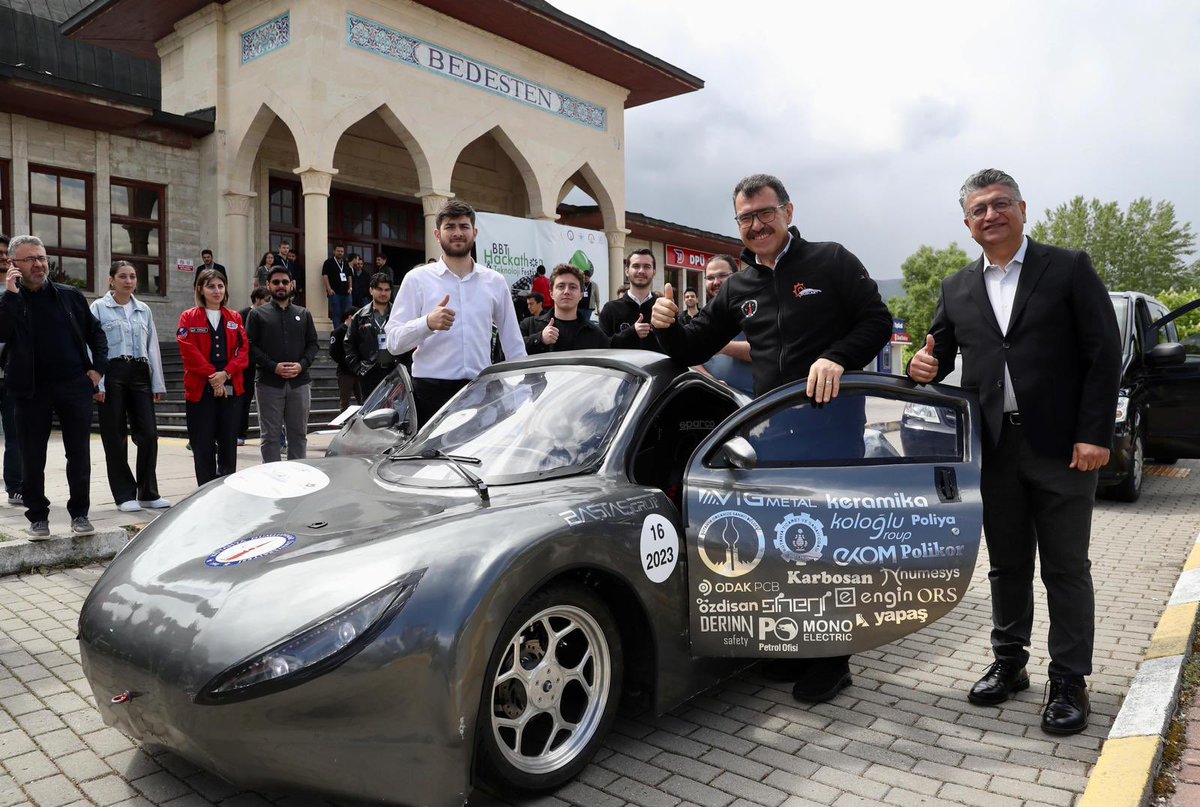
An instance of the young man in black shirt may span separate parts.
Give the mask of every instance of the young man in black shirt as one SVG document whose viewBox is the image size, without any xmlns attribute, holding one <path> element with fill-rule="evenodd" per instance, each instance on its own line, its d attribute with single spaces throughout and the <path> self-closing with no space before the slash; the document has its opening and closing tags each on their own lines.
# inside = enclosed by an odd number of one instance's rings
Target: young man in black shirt
<svg viewBox="0 0 1200 807">
<path fill-rule="evenodd" d="M 527 352 L 531 354 L 581 349 L 604 348 L 609 346 L 609 339 L 598 327 L 579 316 L 578 308 L 585 279 L 583 273 L 571 264 L 560 264 L 554 268 L 550 281 L 553 309 L 540 315 L 526 318 L 521 324 Z"/>
<path fill-rule="evenodd" d="M 656 269 L 656 259 L 649 249 L 639 249 L 630 254 L 625 274 L 629 284 L 628 291 L 605 304 L 599 315 L 599 324 L 602 331 L 611 338 L 611 347 L 653 350 L 660 349 L 654 339 L 647 338 L 651 335 L 651 312 L 658 297 L 651 289 Z"/>
</svg>

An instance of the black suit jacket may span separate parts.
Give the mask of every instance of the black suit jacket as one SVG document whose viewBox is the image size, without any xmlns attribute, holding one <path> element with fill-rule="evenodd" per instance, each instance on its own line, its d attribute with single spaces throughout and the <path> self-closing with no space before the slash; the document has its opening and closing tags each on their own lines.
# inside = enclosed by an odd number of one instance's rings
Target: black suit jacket
<svg viewBox="0 0 1200 807">
<path fill-rule="evenodd" d="M 939 381 L 954 368 L 956 353 L 961 350 L 963 359 L 962 388 L 978 392 L 984 418 L 984 436 L 993 446 L 998 442 L 1004 410 L 1004 367 L 1007 360 L 1027 442 L 1040 454 L 1069 461 L 1075 442 L 1111 447 L 1121 373 L 1119 333 L 1108 294 L 1085 252 L 1054 247 L 1030 241 L 1021 270 L 1007 334 L 1002 333 L 985 288 L 982 257 L 945 280 L 930 331 L 935 340 L 934 354 L 939 363 Z"/>
</svg>

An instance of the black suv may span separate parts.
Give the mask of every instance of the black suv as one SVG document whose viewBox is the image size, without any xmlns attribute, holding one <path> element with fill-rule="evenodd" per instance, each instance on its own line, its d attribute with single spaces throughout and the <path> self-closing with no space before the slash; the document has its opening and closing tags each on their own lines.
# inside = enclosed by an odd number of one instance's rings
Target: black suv
<svg viewBox="0 0 1200 807">
<path fill-rule="evenodd" d="M 1111 460 L 1101 471 L 1099 494 L 1122 501 L 1135 501 L 1140 494 L 1146 457 L 1168 465 L 1180 458 L 1200 458 L 1200 351 L 1180 343 L 1175 323 L 1178 317 L 1200 306 L 1200 298 L 1169 312 L 1164 304 L 1147 295 L 1136 292 L 1112 292 L 1110 296 L 1121 334 L 1122 346 L 1122 379 L 1116 414 L 1116 429 Z"/>
</svg>

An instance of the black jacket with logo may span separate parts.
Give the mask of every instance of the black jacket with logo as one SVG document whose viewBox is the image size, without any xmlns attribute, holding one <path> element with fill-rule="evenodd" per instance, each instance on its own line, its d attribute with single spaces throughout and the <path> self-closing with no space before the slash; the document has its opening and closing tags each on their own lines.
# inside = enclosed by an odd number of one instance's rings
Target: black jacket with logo
<svg viewBox="0 0 1200 807">
<path fill-rule="evenodd" d="M 308 369 L 316 359 L 318 352 L 318 340 L 313 319 L 306 309 L 291 303 L 283 309 L 273 301 L 251 311 L 245 327 L 250 344 L 251 359 L 258 369 L 257 382 L 282 389 L 286 383 L 292 387 L 310 383 L 311 379 Z M 294 379 L 285 379 L 275 374 L 276 365 L 284 362 L 297 362 L 303 367 L 302 372 Z"/>
<path fill-rule="evenodd" d="M 344 364 L 353 374 L 364 375 L 377 364 L 378 354 L 378 337 L 384 331 L 375 324 L 373 304 L 367 304 L 357 311 L 345 333 L 343 341 Z M 392 308 L 390 303 L 383 318 L 385 325 L 390 316 Z"/>
<path fill-rule="evenodd" d="M 565 327 L 560 327 L 560 340 L 551 346 L 542 343 L 541 334 L 553 316 L 553 310 L 549 310 L 536 317 L 530 316 L 521 322 L 521 330 L 528 354 L 589 349 L 602 349 L 610 346 L 610 339 L 595 324 L 585 320 L 580 317 Z M 560 321 L 556 321 L 556 326 L 560 326 Z"/>
<path fill-rule="evenodd" d="M 644 339 L 638 337 L 634 325 L 640 315 L 649 324 L 654 303 L 660 295 L 652 293 L 646 302 L 640 305 L 627 295 L 622 295 L 606 303 L 598 315 L 599 325 L 602 331 L 611 338 L 611 348 L 659 350 L 651 334 Z"/>
<path fill-rule="evenodd" d="M 35 376 L 35 349 L 33 327 L 25 296 L 31 293 L 23 289 L 15 293 L 7 291 L 0 292 L 0 342 L 5 343 L 7 393 L 19 398 L 28 398 L 34 395 L 37 383 Z M 100 323 L 92 313 L 83 294 L 73 287 L 47 281 L 40 294 L 50 294 L 62 308 L 71 327 L 71 337 L 81 351 L 83 364 L 86 369 L 94 369 L 103 376 L 108 370 L 108 343 Z"/>
<path fill-rule="evenodd" d="M 665 330 L 654 330 L 663 352 L 691 367 L 710 358 L 742 331 L 751 345 L 751 361 L 755 393 L 761 395 L 784 384 L 806 378 L 811 364 L 820 357 L 836 362 L 849 371 L 864 368 L 890 340 L 893 319 L 875 284 L 859 260 L 841 245 L 830 242 L 807 242 L 793 226 L 791 245 L 774 269 L 759 265 L 748 249 L 740 257 L 748 266 L 727 279 L 716 296 L 686 327 L 677 321 Z"/>
</svg>

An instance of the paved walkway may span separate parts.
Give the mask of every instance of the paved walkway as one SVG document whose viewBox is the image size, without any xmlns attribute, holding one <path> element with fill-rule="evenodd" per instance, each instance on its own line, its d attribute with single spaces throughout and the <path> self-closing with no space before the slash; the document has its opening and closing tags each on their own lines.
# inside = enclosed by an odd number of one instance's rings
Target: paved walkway
<svg viewBox="0 0 1200 807">
<path fill-rule="evenodd" d="M 1035 686 L 999 708 L 973 708 L 963 694 L 987 662 L 989 613 L 983 557 L 966 598 L 950 616 L 903 640 L 855 658 L 855 684 L 831 703 L 807 708 L 791 700 L 789 688 L 745 673 L 665 716 L 625 714 L 592 764 L 577 780 L 536 805 L 675 807 L 779 807 L 880 805 L 1069 806 L 1078 798 L 1200 526 L 1200 464 L 1181 462 L 1187 478 L 1149 478 L 1142 500 L 1134 505 L 1100 502 L 1096 513 L 1093 558 L 1099 608 L 1092 726 L 1081 736 L 1054 739 L 1038 728 L 1045 664 L 1044 600 L 1040 597 L 1031 668 Z M 149 753 L 100 721 L 79 667 L 75 631 L 78 608 L 103 567 L 92 567 L 0 579 L 0 805 L 17 804 L 237 805 L 313 802 L 302 799 L 244 793 L 167 752 Z M 183 447 L 164 446 L 164 479 L 174 479 Z M 95 507 L 93 520 L 104 523 L 103 507 Z M 471 804 L 495 804 L 477 793 Z M 165 495 L 180 495 L 164 484 Z"/>
</svg>

